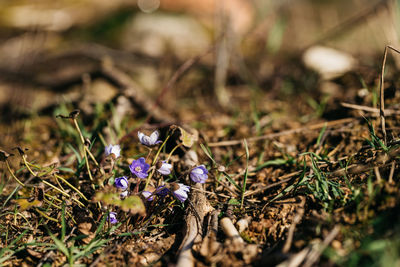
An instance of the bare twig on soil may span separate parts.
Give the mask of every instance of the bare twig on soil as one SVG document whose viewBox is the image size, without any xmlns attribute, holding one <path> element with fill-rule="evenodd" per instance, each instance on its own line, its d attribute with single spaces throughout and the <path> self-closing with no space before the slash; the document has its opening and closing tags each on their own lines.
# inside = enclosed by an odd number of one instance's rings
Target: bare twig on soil
<svg viewBox="0 0 400 267">
<path fill-rule="evenodd" d="M 296 225 L 301 221 L 304 214 L 305 197 L 303 197 L 302 196 L 300 205 L 291 225 L 290 226 L 288 233 L 288 236 L 284 246 L 282 250 L 283 253 L 288 253 L 291 247 L 293 239 L 295 228 L 296 230 Z"/>
<path fill-rule="evenodd" d="M 340 230 L 338 225 L 336 225 L 326 237 L 323 242 L 316 244 L 312 247 L 306 247 L 302 250 L 285 261 L 276 266 L 281 267 L 295 267 L 299 266 L 306 260 L 302 266 L 308 267 L 312 266 L 317 262 L 320 257 L 322 253 L 326 248 L 334 239 L 336 237 Z"/>
<path fill-rule="evenodd" d="M 322 243 L 312 248 L 310 252 L 307 256 L 306 262 L 304 263 L 303 267 L 310 267 L 314 265 L 318 260 L 320 257 L 322 253 L 326 248 L 335 238 L 339 233 L 340 229 L 340 228 L 337 224 L 326 237 Z"/>
<path fill-rule="evenodd" d="M 341 105 L 344 107 L 367 112 L 376 113 L 380 113 L 380 109 L 367 106 L 365 106 L 341 102 Z M 400 114 L 400 111 L 398 110 L 389 109 L 385 109 L 385 116 L 393 115 L 397 115 Z"/>
<path fill-rule="evenodd" d="M 391 166 L 388 182 L 391 184 L 393 184 L 393 179 L 395 168 L 395 161 L 393 161 L 391 165 Z"/>
<path fill-rule="evenodd" d="M 326 126 L 326 127 L 330 127 L 343 124 L 352 122 L 358 119 L 356 118 L 343 118 L 345 119 L 341 119 L 327 122 L 319 123 L 312 125 L 283 131 L 276 133 L 272 133 L 260 136 L 247 138 L 245 139 L 249 142 L 254 142 L 262 140 L 271 139 L 278 137 L 309 131 L 314 130 L 318 130 Z M 208 144 L 209 147 L 232 146 L 242 144 L 243 140 L 243 139 L 239 140 L 233 140 L 217 142 L 209 143 Z"/>
<path fill-rule="evenodd" d="M 381 127 L 385 146 L 387 143 L 387 135 L 385 125 L 385 115 L 384 96 L 384 74 L 386 61 L 388 49 L 390 49 L 400 54 L 400 51 L 396 49 L 389 45 L 385 47 L 383 60 L 382 63 L 381 73 L 380 82 L 380 109 Z"/>
<path fill-rule="evenodd" d="M 288 182 L 295 176 L 301 174 L 302 171 L 296 171 L 289 174 L 284 175 L 277 178 L 279 181 L 272 184 L 266 185 L 259 188 L 255 190 L 246 192 L 245 195 L 245 197 L 251 196 L 262 192 L 268 189 L 282 184 Z"/>
</svg>

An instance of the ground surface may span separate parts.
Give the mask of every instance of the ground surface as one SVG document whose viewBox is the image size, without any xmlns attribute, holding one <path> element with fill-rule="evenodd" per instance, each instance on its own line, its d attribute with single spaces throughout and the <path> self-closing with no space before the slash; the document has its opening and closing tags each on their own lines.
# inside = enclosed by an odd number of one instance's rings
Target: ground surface
<svg viewBox="0 0 400 267">
<path fill-rule="evenodd" d="M 381 52 L 372 52 L 335 77 L 327 77 L 322 71 L 306 69 L 302 51 L 273 54 L 274 44 L 268 43 L 259 48 L 261 26 L 247 37 L 242 53 L 235 53 L 238 44 L 224 34 L 207 40 L 207 33 L 191 20 L 197 14 L 188 6 L 183 7 L 189 15 L 166 15 L 179 8 L 168 2 L 163 8 L 165 15 L 150 20 L 141 14 L 119 11 L 89 26 L 77 18 L 75 26 L 60 33 L 27 30 L 13 39 L 14 33 L 8 24 L 1 36 L 7 41 L 1 48 L 1 93 L 0 155 L 1 163 L 0 206 L 0 264 L 7 266 L 48 266 L 77 265 L 100 266 L 135 265 L 224 266 L 396 266 L 400 265 L 399 192 L 399 101 L 396 54 L 388 54 L 384 86 L 385 122 L 382 126 L 380 95 Z M 195 44 L 181 41 L 168 43 L 171 47 L 150 49 L 151 40 L 137 48 L 131 39 L 137 31 L 154 20 L 176 26 L 184 21 L 193 28 L 180 30 L 201 39 Z M 139 179 L 128 166 L 141 157 L 153 167 L 148 171 L 150 179 Z M 139 142 L 138 131 L 149 134 L 159 130 L 161 143 L 149 148 Z M 191 169 L 203 164 L 209 172 L 205 184 L 195 183 L 190 177 Z M 128 198 L 121 201 L 114 180 L 125 175 L 129 179 Z M 22 49 L 20 58 L 12 56 L 15 44 L 35 45 L 35 40 L 41 44 L 37 50 Z M 190 194 L 184 202 L 177 196 L 177 183 L 190 185 Z M 121 157 L 106 156 L 104 148 L 110 144 L 120 144 Z M 172 173 L 162 176 L 157 170 L 163 159 L 172 164 Z M 245 32 L 247 18 L 254 15 L 250 9 L 237 30 Z M 154 199 L 150 202 L 141 194 L 144 190 L 152 192 Z M 161 184 L 170 190 L 165 196 L 159 194 Z M 115 212 L 118 223 L 110 223 L 110 212 Z"/>
</svg>

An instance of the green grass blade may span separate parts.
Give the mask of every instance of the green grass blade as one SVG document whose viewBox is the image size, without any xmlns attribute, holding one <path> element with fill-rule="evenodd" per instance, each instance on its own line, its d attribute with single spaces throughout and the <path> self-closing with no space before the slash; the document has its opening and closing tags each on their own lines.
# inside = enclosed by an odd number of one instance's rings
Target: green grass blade
<svg viewBox="0 0 400 267">
<path fill-rule="evenodd" d="M 62 241 L 57 238 L 50 232 L 49 233 L 50 237 L 51 237 L 55 244 L 58 250 L 60 250 L 67 258 L 68 260 L 71 256 L 70 253 L 68 249 Z"/>
<path fill-rule="evenodd" d="M 222 172 L 229 182 L 232 184 L 240 191 L 243 189 L 230 177 L 228 173 L 224 172 Z"/>
<path fill-rule="evenodd" d="M 320 145 L 321 140 L 325 132 L 327 127 L 327 123 L 325 121 L 325 123 L 319 134 L 318 138 L 317 139 L 316 146 L 319 147 Z"/>
<path fill-rule="evenodd" d="M 99 225 L 96 230 L 95 234 L 96 238 L 100 233 L 103 228 L 104 225 L 108 216 L 108 214 L 107 214 L 105 215 L 104 215 Z"/>
<path fill-rule="evenodd" d="M 65 200 L 62 204 L 61 217 L 61 240 L 64 241 L 65 239 L 66 234 L 66 230 L 65 213 Z"/>
<path fill-rule="evenodd" d="M 245 147 L 246 153 L 246 167 L 244 175 L 244 179 L 242 188 L 241 193 L 242 191 L 241 200 L 241 208 L 243 208 L 244 197 L 246 190 L 247 179 L 248 175 L 249 159 L 249 152 L 248 145 L 246 139 L 244 139 L 243 142 Z"/>
<path fill-rule="evenodd" d="M 212 156 L 211 150 L 208 148 L 206 148 L 201 142 L 200 146 L 203 151 L 206 155 L 214 164 L 216 163 L 213 157 Z"/>
</svg>

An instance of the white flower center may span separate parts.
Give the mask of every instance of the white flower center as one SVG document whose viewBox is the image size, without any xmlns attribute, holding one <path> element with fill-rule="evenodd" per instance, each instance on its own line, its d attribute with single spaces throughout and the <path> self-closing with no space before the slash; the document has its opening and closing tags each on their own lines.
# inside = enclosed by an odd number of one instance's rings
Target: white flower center
<svg viewBox="0 0 400 267">
<path fill-rule="evenodd" d="M 142 170 L 140 166 L 136 166 L 138 167 L 135 167 L 135 171 L 138 172 L 142 172 Z"/>
</svg>

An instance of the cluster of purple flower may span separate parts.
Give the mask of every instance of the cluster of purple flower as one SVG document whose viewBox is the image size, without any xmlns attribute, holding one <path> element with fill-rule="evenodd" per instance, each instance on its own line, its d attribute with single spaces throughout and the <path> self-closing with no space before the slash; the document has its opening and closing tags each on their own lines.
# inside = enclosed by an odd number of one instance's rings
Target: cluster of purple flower
<svg viewBox="0 0 400 267">
<path fill-rule="evenodd" d="M 164 185 L 160 186 L 153 192 L 145 191 L 140 192 L 147 201 L 154 201 L 154 195 L 165 196 L 170 193 L 180 201 L 185 202 L 188 197 L 188 194 L 190 190 L 190 186 L 179 183 L 172 183 L 168 186 Z M 149 174 L 150 165 L 146 162 L 145 158 L 142 157 L 136 160 L 133 160 L 129 167 L 132 174 L 136 177 L 142 179 L 148 178 Z M 200 165 L 193 168 L 190 172 L 190 177 L 193 182 L 200 183 L 205 183 L 208 177 L 208 171 L 204 165 Z M 142 132 L 138 132 L 138 136 L 140 143 L 148 147 L 152 147 L 162 142 L 163 141 L 158 140 L 159 136 L 159 131 L 154 131 L 149 137 Z M 115 178 L 114 184 L 121 192 L 120 197 L 125 198 L 129 193 L 129 186 L 128 177 L 124 176 Z M 170 175 L 173 166 L 166 161 L 161 161 L 154 166 L 159 174 L 164 175 Z M 119 157 L 121 149 L 119 145 L 110 145 L 105 148 L 105 155 L 114 157 L 115 159 Z M 112 225 L 118 222 L 116 212 L 110 212 L 108 216 L 108 220 Z"/>
</svg>

